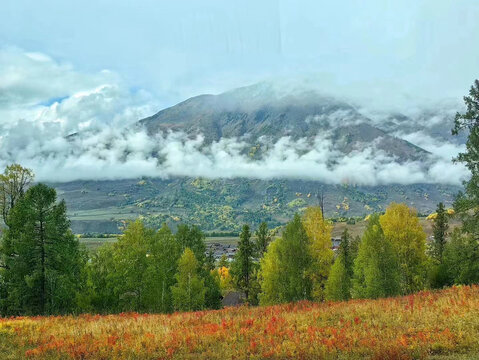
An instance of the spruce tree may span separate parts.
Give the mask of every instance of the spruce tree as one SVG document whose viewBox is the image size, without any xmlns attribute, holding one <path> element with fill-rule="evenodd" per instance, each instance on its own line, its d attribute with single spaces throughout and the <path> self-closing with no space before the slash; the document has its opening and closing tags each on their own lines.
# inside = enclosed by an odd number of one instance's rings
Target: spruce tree
<svg viewBox="0 0 479 360">
<path fill-rule="evenodd" d="M 272 238 L 266 222 L 262 222 L 257 230 L 255 234 L 256 236 L 256 246 L 257 256 L 260 260 L 263 257 Z"/>
<path fill-rule="evenodd" d="M 442 263 L 442 259 L 445 246 L 446 242 L 447 231 L 449 227 L 448 222 L 448 215 L 443 203 L 441 201 L 437 207 L 436 212 L 437 216 L 434 220 L 433 229 L 433 234 L 434 238 L 432 246 L 432 256 L 438 264 Z"/>
<path fill-rule="evenodd" d="M 254 244 L 251 240 L 250 226 L 245 224 L 240 234 L 240 240 L 238 245 L 238 249 L 231 267 L 231 274 L 238 289 L 244 292 L 246 299 L 249 299 L 249 294 L 253 279 L 252 274 L 254 270 L 255 266 L 253 259 L 255 252 Z"/>
<path fill-rule="evenodd" d="M 85 262 L 85 257 L 82 252 L 78 241 L 69 229 L 70 223 L 66 214 L 66 206 L 64 200 L 56 204 L 56 190 L 43 184 L 39 184 L 28 189 L 24 196 L 9 210 L 8 221 L 9 227 L 4 235 L 1 248 L 5 270 L 3 274 L 6 291 L 4 300 L 2 299 L 4 312 L 11 314 L 42 314 L 63 313 L 75 310 L 77 295 L 82 286 L 82 273 Z"/>
<path fill-rule="evenodd" d="M 454 126 L 452 130 L 452 135 L 457 135 L 463 131 L 469 134 L 466 144 L 466 151 L 458 155 L 455 161 L 464 163 L 471 173 L 470 179 L 464 183 L 465 187 L 465 193 L 460 193 L 455 202 L 454 207 L 456 211 L 462 220 L 464 231 L 472 234 L 477 240 L 479 237 L 479 80 L 475 80 L 474 85 L 470 88 L 469 95 L 464 97 L 466 108 L 466 112 L 456 114 Z"/>
</svg>

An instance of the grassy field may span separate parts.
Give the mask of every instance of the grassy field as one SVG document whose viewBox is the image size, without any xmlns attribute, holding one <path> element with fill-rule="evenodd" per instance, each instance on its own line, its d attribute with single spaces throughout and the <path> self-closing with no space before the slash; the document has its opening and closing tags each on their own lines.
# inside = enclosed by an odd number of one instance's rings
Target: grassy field
<svg viewBox="0 0 479 360">
<path fill-rule="evenodd" d="M 106 243 L 112 243 L 117 241 L 117 238 L 80 238 L 80 243 L 85 245 L 87 249 L 93 251 L 97 250 L 100 246 Z"/>
<path fill-rule="evenodd" d="M 94 315 L 46 317 L 24 317 L 0 319 L 0 352 L 3 359 L 230 359 L 392 359 L 400 360 L 413 359 L 474 359 L 479 351 L 479 286 L 463 286 L 432 292 L 425 291 L 411 296 L 374 300 L 353 300 L 348 302 L 326 303 L 302 302 L 270 307 L 242 307 L 211 311 L 162 315 L 132 313 L 106 316 Z"/>
</svg>

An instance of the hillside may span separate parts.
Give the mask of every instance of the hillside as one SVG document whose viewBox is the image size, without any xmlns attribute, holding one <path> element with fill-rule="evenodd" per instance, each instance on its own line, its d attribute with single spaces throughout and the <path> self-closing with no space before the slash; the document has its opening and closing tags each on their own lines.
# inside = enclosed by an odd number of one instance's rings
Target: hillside
<svg viewBox="0 0 479 360">
<path fill-rule="evenodd" d="M 61 198 L 66 200 L 74 233 L 119 233 L 124 221 L 141 216 L 149 224 L 158 228 L 165 221 L 173 228 L 179 223 L 199 224 L 204 231 L 237 232 L 244 221 L 254 226 L 266 220 L 271 228 L 282 225 L 295 213 L 307 206 L 318 205 L 317 194 L 323 192 L 326 216 L 334 218 L 363 217 L 372 212 L 383 211 L 390 202 L 404 202 L 417 208 L 420 213 L 427 214 L 433 212 L 438 202 L 443 201 L 447 206 L 451 206 L 454 196 L 461 189 L 455 186 L 427 184 L 376 186 L 328 185 L 313 181 L 287 180 L 217 179 L 192 178 L 158 179 L 123 180 L 119 181 L 88 181 L 54 184 Z"/>
<path fill-rule="evenodd" d="M 146 128 L 151 136 L 167 131 L 183 132 L 191 136 L 202 134 L 207 144 L 225 138 L 242 138 L 254 147 L 259 141 L 262 146 L 267 148 L 283 137 L 289 137 L 294 140 L 305 139 L 313 140 L 316 136 L 327 134 L 332 140 L 334 148 L 344 154 L 373 145 L 377 150 L 381 150 L 401 161 L 421 160 L 427 155 L 427 151 L 387 133 L 376 126 L 371 119 L 361 114 L 354 106 L 334 98 L 320 94 L 314 91 L 299 90 L 295 91 L 284 91 L 269 83 L 261 83 L 233 90 L 217 95 L 201 95 L 187 100 L 140 121 L 139 125 Z M 396 115 L 388 119 L 390 124 L 398 117 L 405 123 L 408 119 L 402 115 Z M 260 148 L 254 158 L 260 158 L 261 152 L 268 149 Z M 266 137 L 270 142 L 263 144 Z"/>
<path fill-rule="evenodd" d="M 200 224 L 204 231 L 237 232 L 244 221 L 254 225 L 266 220 L 271 227 L 281 226 L 296 212 L 307 206 L 318 204 L 317 194 L 324 193 L 326 215 L 335 218 L 363 217 L 372 212 L 380 212 L 392 201 L 405 202 L 424 214 L 432 212 L 439 200 L 450 206 L 456 193 L 460 190 L 460 171 L 444 176 L 451 167 L 451 160 L 442 153 L 460 145 L 464 138 L 451 138 L 449 133 L 452 123 L 451 110 L 423 111 L 412 117 L 393 111 L 380 115 L 369 112 L 352 103 L 303 88 L 294 89 L 264 82 L 215 95 L 201 95 L 186 100 L 139 121 L 131 127 L 102 136 L 87 132 L 74 134 L 68 138 L 70 151 L 80 157 L 99 162 L 98 169 L 110 169 L 115 175 L 111 175 L 105 170 L 105 181 L 100 170 L 94 174 L 101 180 L 74 181 L 52 184 L 67 203 L 74 233 L 118 233 L 124 221 L 142 216 L 148 224 L 158 227 L 165 221 L 173 228 L 180 222 Z M 445 146 L 438 155 L 406 140 L 419 138 Z M 79 178 L 88 179 L 88 167 L 76 173 Z M 63 155 L 49 154 L 54 158 Z"/>
<path fill-rule="evenodd" d="M 358 300 L 334 303 L 316 303 L 304 302 L 268 307 L 243 307 L 212 311 L 166 315 L 138 314 L 62 316 L 54 317 L 25 317 L 0 319 L 0 350 L 3 359 L 134 359 L 319 359 L 470 359 L 478 353 L 479 319 L 479 286 L 462 286 L 434 292 L 424 291 L 410 296 L 375 300 Z"/>
</svg>

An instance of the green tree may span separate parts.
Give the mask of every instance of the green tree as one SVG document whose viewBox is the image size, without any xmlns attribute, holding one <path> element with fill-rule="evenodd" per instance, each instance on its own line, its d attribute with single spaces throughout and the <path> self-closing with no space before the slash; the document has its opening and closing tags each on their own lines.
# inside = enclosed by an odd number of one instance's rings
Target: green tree
<svg viewBox="0 0 479 360">
<path fill-rule="evenodd" d="M 220 259 L 218 263 L 218 268 L 223 268 L 221 267 L 229 268 L 230 264 L 226 255 L 227 254 L 223 254 Z"/>
<path fill-rule="evenodd" d="M 114 245 L 113 255 L 114 269 L 113 273 L 108 276 L 118 298 L 120 311 L 145 311 L 148 309 L 146 297 L 149 284 L 147 283 L 148 269 L 150 264 L 151 248 L 155 234 L 154 230 L 146 227 L 139 219 L 134 222 L 129 223 L 123 234 Z"/>
<path fill-rule="evenodd" d="M 431 254 L 434 260 L 439 264 L 442 262 L 443 252 L 445 247 L 446 241 L 447 232 L 449 227 L 448 222 L 448 215 L 444 205 L 441 201 L 437 207 L 436 212 L 437 216 L 434 220 L 433 229 L 433 233 L 434 239 L 432 245 L 432 252 Z"/>
<path fill-rule="evenodd" d="M 283 277 L 282 279 L 282 273 L 286 270 L 280 259 L 280 252 L 283 252 L 284 242 L 282 238 L 273 241 L 268 248 L 268 249 L 264 256 L 260 262 L 260 272 L 259 277 L 261 290 L 259 294 L 259 301 L 260 305 L 270 305 L 280 303 L 287 302 L 286 295 L 284 289 L 287 283 Z"/>
<path fill-rule="evenodd" d="M 206 290 L 204 284 L 204 280 L 197 275 L 198 263 L 192 250 L 186 248 L 178 263 L 178 272 L 176 276 L 177 283 L 172 288 L 173 302 L 176 310 L 185 311 L 194 311 L 203 309 L 205 304 L 205 296 Z"/>
<path fill-rule="evenodd" d="M 180 246 L 166 224 L 156 232 L 152 229 L 145 226 L 139 219 L 134 222 L 129 223 L 123 234 L 115 244 L 105 244 L 92 256 L 89 266 L 89 281 L 92 297 L 91 304 L 93 308 L 100 312 L 130 311 L 153 312 L 169 312 L 173 310 L 171 287 L 176 282 L 175 277 L 178 260 L 181 254 Z"/>
<path fill-rule="evenodd" d="M 244 292 L 247 300 L 249 298 L 249 294 L 253 279 L 252 274 L 254 270 L 255 266 L 253 259 L 255 251 L 254 243 L 251 240 L 251 234 L 249 225 L 244 225 L 240 234 L 240 240 L 238 245 L 238 249 L 231 267 L 231 274 L 237 289 Z"/>
<path fill-rule="evenodd" d="M 428 260 L 426 256 L 426 235 L 422 227 L 419 222 L 416 211 L 403 204 L 391 203 L 386 210 L 385 214 L 380 217 L 380 223 L 385 236 L 391 243 L 398 258 L 401 268 L 401 286 L 403 295 L 423 289 L 426 283 L 428 266 Z"/>
<path fill-rule="evenodd" d="M 212 249 L 208 249 L 210 250 L 207 252 L 205 264 L 205 268 L 207 271 L 211 271 L 215 269 L 215 262 L 214 253 Z"/>
<path fill-rule="evenodd" d="M 181 255 L 181 248 L 168 226 L 164 223 L 162 228 L 158 231 L 150 238 L 151 240 L 147 254 L 147 266 L 145 276 L 145 283 L 146 287 L 145 298 L 145 304 L 147 311 L 154 312 L 169 312 L 173 310 L 173 302 L 170 288 L 175 284 L 175 277 L 178 261 Z"/>
<path fill-rule="evenodd" d="M 451 240 L 446 244 L 444 252 L 443 265 L 446 272 L 447 270 L 447 281 L 444 282 L 448 285 L 457 284 L 470 284 L 479 283 L 479 243 L 470 233 L 462 233 L 460 229 L 455 229 L 451 235 Z"/>
<path fill-rule="evenodd" d="M 196 258 L 199 263 L 199 266 L 203 266 L 206 260 L 206 248 L 205 239 L 206 237 L 199 227 L 195 226 L 189 226 L 185 224 L 180 224 L 178 227 L 176 235 L 175 235 L 177 240 L 180 245 L 182 253 L 186 248 L 190 248 L 193 252 Z"/>
<path fill-rule="evenodd" d="M 89 302 L 93 311 L 101 313 L 108 313 L 115 312 L 120 310 L 119 301 L 119 297 L 115 287 L 115 283 L 113 280 L 115 276 L 114 249 L 114 245 L 110 243 L 106 243 L 91 255 L 89 263 L 87 264 L 88 282 L 88 292 L 90 297 Z"/>
<path fill-rule="evenodd" d="M 465 193 L 460 193 L 455 202 L 454 207 L 457 213 L 462 220 L 464 231 L 472 234 L 476 239 L 479 238 L 479 80 L 475 80 L 473 86 L 470 88 L 469 95 L 464 97 L 466 108 L 466 112 L 456 114 L 454 126 L 452 130 L 452 135 L 457 135 L 463 131 L 468 132 L 468 138 L 466 144 L 466 151 L 458 155 L 455 161 L 464 163 L 471 173 L 471 177 L 465 184 Z"/>
<path fill-rule="evenodd" d="M 199 227 L 182 224 L 178 228 L 176 235 L 176 238 L 180 246 L 181 252 L 188 248 L 192 250 L 198 262 L 198 276 L 204 280 L 206 290 L 205 297 L 205 307 L 216 309 L 221 307 L 221 300 L 222 298 L 219 283 L 219 279 L 216 279 L 211 273 L 211 271 L 214 267 L 214 259 L 212 253 L 207 254 L 205 241 L 206 237 Z"/>
<path fill-rule="evenodd" d="M 374 213 L 369 220 L 367 228 L 364 233 L 360 243 L 357 256 L 354 262 L 354 274 L 352 282 L 352 296 L 355 298 L 374 298 L 392 296 L 396 295 L 400 293 L 400 270 L 398 261 L 393 246 L 389 240 L 385 237 L 380 224 L 378 215 Z"/>
<path fill-rule="evenodd" d="M 221 308 L 222 304 L 221 300 L 222 300 L 221 286 L 220 281 L 220 277 L 218 271 L 211 270 L 206 272 L 203 277 L 206 291 L 205 294 L 205 307 L 209 309 L 217 309 Z"/>
<path fill-rule="evenodd" d="M 8 215 L 11 209 L 15 206 L 16 202 L 22 198 L 28 186 L 30 185 L 34 178 L 33 172 L 29 169 L 24 168 L 18 164 L 13 164 L 8 166 L 7 166 L 3 174 L 0 174 L 0 209 L 3 222 L 8 226 Z"/>
<path fill-rule="evenodd" d="M 276 240 L 271 243 L 265 255 L 261 261 L 261 285 L 260 304 L 264 305 L 288 302 L 312 298 L 312 293 L 313 283 L 310 275 L 310 271 L 313 260 L 310 252 L 311 244 L 300 217 L 297 213 L 292 221 L 287 224 L 281 238 Z"/>
<path fill-rule="evenodd" d="M 351 298 L 351 283 L 353 275 L 354 255 L 351 248 L 350 241 L 350 237 L 346 228 L 342 234 L 341 241 L 336 258 L 334 262 L 328 279 L 326 283 L 325 293 L 328 300 L 334 300 L 338 301 L 343 300 L 347 300 Z"/>
<path fill-rule="evenodd" d="M 313 290 L 312 295 L 314 299 L 320 301 L 325 299 L 325 287 L 334 258 L 334 253 L 332 249 L 331 235 L 332 229 L 332 225 L 330 221 L 325 220 L 320 207 L 308 207 L 304 213 L 302 221 L 304 228 L 309 239 L 309 252 L 312 260 L 308 272 L 313 284 Z"/>
<path fill-rule="evenodd" d="M 28 189 L 24 196 L 17 201 L 14 207 L 9 210 L 8 221 L 9 227 L 3 237 L 1 250 L 5 270 L 3 274 L 6 291 L 3 301 L 3 307 L 6 312 L 12 314 L 41 314 L 62 313 L 74 311 L 76 307 L 77 294 L 82 287 L 82 270 L 84 266 L 85 260 L 78 241 L 70 231 L 70 223 L 66 214 L 66 206 L 64 201 L 56 202 L 56 190 L 43 184 L 39 184 Z"/>
<path fill-rule="evenodd" d="M 255 246 L 258 258 L 260 259 L 263 257 L 267 250 L 267 248 L 272 239 L 272 237 L 267 224 L 266 222 L 262 222 L 259 227 L 255 232 L 256 238 Z"/>
</svg>

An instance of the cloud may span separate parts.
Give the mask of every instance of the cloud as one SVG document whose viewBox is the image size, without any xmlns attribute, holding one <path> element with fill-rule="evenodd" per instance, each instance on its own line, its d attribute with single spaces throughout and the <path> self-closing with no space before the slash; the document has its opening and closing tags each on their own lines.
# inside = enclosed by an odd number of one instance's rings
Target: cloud
<svg viewBox="0 0 479 360">
<path fill-rule="evenodd" d="M 95 73 L 82 72 L 65 63 L 59 63 L 43 53 L 28 53 L 14 48 L 2 48 L 0 54 L 0 168 L 14 161 L 33 169 L 40 181 L 61 182 L 79 180 L 131 179 L 144 176 L 151 177 L 200 176 L 212 178 L 222 177 L 227 178 L 239 177 L 264 179 L 285 178 L 316 180 L 333 184 L 346 182 L 365 185 L 429 183 L 460 184 L 468 175 L 464 166 L 452 164 L 450 158 L 462 150 L 465 146 L 428 135 L 430 130 L 418 120 L 409 120 L 411 124 L 398 123 L 391 128 L 395 135 L 430 151 L 431 155 L 423 161 L 401 162 L 377 148 L 374 142 L 345 155 L 336 149 L 329 133 L 324 133 L 313 139 L 295 139 L 283 137 L 273 143 L 267 138 L 261 138 L 262 150 L 261 158 L 252 159 L 248 154 L 251 146 L 244 139 L 224 138 L 209 144 L 205 142 L 202 133 L 193 138 L 181 133 L 161 133 L 154 137 L 148 136 L 145 131 L 132 126 L 137 120 L 153 114 L 159 107 L 148 92 L 141 89 L 130 90 L 118 75 L 106 70 Z M 358 120 L 350 111 L 338 110 L 328 115 L 312 116 L 308 121 L 326 121 L 332 124 L 356 124 Z M 372 117 L 372 123 L 382 125 L 381 117 Z M 437 126 L 442 120 L 434 117 L 429 123 Z M 289 93 L 285 92 L 278 95 L 285 96 Z"/>
<path fill-rule="evenodd" d="M 83 179 L 88 180 L 127 179 L 145 176 L 165 178 L 179 176 L 218 178 L 233 178 L 237 177 L 262 179 L 285 178 L 316 180 L 327 183 L 337 184 L 346 182 L 364 185 L 430 183 L 459 184 L 468 175 L 464 168 L 438 157 L 432 156 L 427 163 L 417 161 L 400 163 L 382 151 L 376 149 L 372 146 L 346 155 L 336 151 L 329 137 L 318 137 L 311 143 L 309 139 L 292 140 L 289 136 L 281 138 L 268 149 L 259 160 L 254 160 L 249 157 L 247 151 L 251 146 L 237 138 L 225 138 L 207 145 L 200 134 L 194 139 L 182 133 L 164 133 L 152 138 L 143 131 L 129 131 L 106 128 L 91 134 L 83 134 L 72 139 L 58 137 L 46 142 L 37 138 L 16 151 L 10 160 L 19 161 L 26 166 L 33 168 L 39 180 L 60 182 Z M 445 170 L 450 174 L 445 178 Z"/>
<path fill-rule="evenodd" d="M 84 73 L 76 71 L 71 65 L 64 63 L 58 63 L 45 54 L 37 53 L 27 53 L 15 48 L 0 48 L 0 129 L 14 129 L 22 120 L 33 126 L 44 123 L 46 128 L 53 123 L 59 123 L 62 135 L 90 128 L 97 128 L 103 125 L 121 125 L 138 120 L 138 118 L 152 113 L 158 106 L 152 99 L 151 95 L 142 90 L 133 92 L 125 85 L 117 75 L 107 70 L 94 73 Z"/>
</svg>

